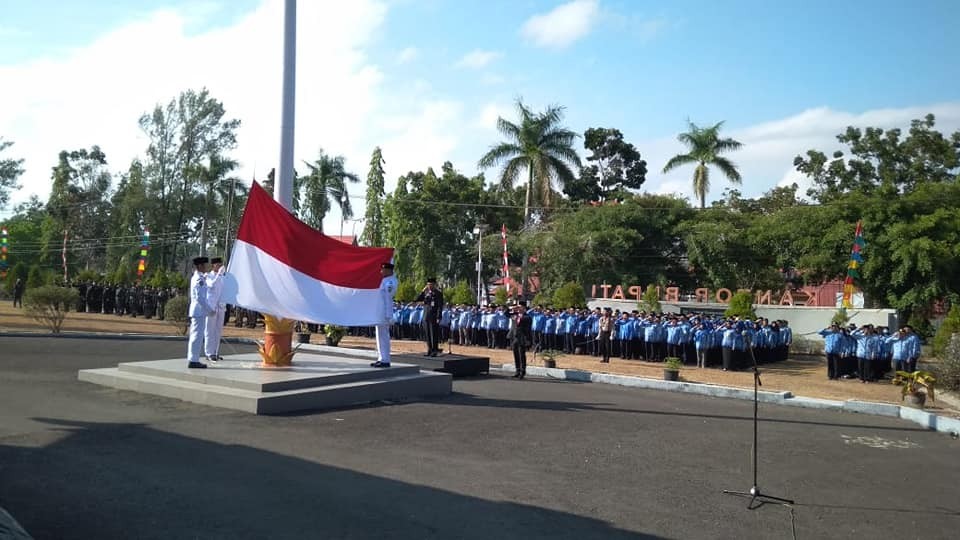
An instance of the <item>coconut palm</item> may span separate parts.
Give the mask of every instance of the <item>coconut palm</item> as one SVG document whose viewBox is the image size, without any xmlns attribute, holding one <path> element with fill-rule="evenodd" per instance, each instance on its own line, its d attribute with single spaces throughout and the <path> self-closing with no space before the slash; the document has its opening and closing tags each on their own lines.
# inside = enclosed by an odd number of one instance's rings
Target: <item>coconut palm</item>
<svg viewBox="0 0 960 540">
<path fill-rule="evenodd" d="M 580 169 L 580 159 L 573 147 L 577 134 L 561 126 L 563 107 L 552 106 L 540 113 L 534 113 L 518 99 L 516 106 L 519 117 L 518 124 L 498 117 L 497 128 L 507 140 L 492 147 L 480 160 L 478 165 L 482 169 L 503 165 L 500 177 L 501 189 L 512 189 L 522 172 L 527 172 L 527 180 L 524 213 L 524 225 L 529 224 L 531 203 L 534 193 L 539 195 L 544 207 L 550 207 L 552 200 L 554 181 L 561 190 L 563 185 L 575 177 L 574 169 Z"/>
<path fill-rule="evenodd" d="M 347 188 L 347 182 L 358 183 L 360 178 L 355 174 L 345 171 L 344 156 L 331 157 L 325 154 L 321 149 L 319 157 L 313 163 L 305 162 L 310 171 L 308 175 L 302 179 L 301 187 L 303 200 L 300 206 L 301 219 L 319 231 L 323 231 L 323 219 L 331 207 L 331 199 L 338 205 L 344 218 L 349 220 L 353 215 Z"/>
<path fill-rule="evenodd" d="M 742 147 L 742 143 L 730 138 L 720 139 L 719 134 L 723 121 L 706 128 L 701 128 L 689 121 L 689 131 L 680 134 L 677 139 L 689 148 L 689 153 L 676 155 L 667 162 L 663 169 L 664 173 L 682 165 L 696 163 L 693 178 L 693 185 L 694 193 L 700 199 L 701 208 L 705 208 L 705 198 L 710 187 L 709 166 L 716 166 L 732 184 L 740 184 L 742 180 L 735 164 L 721 154 L 729 151 L 736 150 Z"/>
</svg>

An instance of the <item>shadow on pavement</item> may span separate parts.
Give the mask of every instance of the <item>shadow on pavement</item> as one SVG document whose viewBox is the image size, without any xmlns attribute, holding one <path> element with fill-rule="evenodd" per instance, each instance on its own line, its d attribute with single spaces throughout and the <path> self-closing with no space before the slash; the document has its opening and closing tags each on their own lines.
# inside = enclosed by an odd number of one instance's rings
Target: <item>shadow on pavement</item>
<svg viewBox="0 0 960 540">
<path fill-rule="evenodd" d="M 509 502 L 494 501 L 321 464 L 241 445 L 227 445 L 161 431 L 139 424 L 100 424 L 37 418 L 41 422 L 60 427 L 60 439 L 41 447 L 0 445 L 0 461 L 3 465 L 0 501 L 36 539 L 51 538 L 377 538 L 558 538 L 653 539 L 659 537 L 617 529 L 603 521 L 564 512 Z M 431 480 L 428 472 L 422 482 Z"/>
</svg>

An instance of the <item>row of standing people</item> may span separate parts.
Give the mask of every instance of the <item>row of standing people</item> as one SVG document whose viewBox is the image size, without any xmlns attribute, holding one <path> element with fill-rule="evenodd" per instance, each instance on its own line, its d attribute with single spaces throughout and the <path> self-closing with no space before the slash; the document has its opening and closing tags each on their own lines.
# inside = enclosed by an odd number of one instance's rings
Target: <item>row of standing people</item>
<svg viewBox="0 0 960 540">
<path fill-rule="evenodd" d="M 77 312 L 112 314 L 120 316 L 126 316 L 164 319 L 165 308 L 168 301 L 181 293 L 175 288 L 159 288 L 137 285 L 116 285 L 107 283 L 89 282 L 78 282 L 70 285 L 78 291 L 79 295 L 76 307 Z"/>
<path fill-rule="evenodd" d="M 846 329 L 834 324 L 818 333 L 824 338 L 824 348 L 827 361 L 827 373 L 829 380 L 857 377 L 864 383 L 881 379 L 892 370 L 912 372 L 916 370 L 922 350 L 920 339 L 913 331 L 912 326 L 906 325 L 893 334 L 885 327 L 863 326 L 849 325 Z"/>
</svg>

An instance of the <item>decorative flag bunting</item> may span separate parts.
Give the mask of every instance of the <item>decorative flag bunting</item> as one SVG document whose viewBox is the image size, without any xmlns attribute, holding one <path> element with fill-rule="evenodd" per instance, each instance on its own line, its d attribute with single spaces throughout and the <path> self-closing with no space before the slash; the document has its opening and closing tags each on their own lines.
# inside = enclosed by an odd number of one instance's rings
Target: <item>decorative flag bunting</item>
<svg viewBox="0 0 960 540">
<path fill-rule="evenodd" d="M 509 268 L 508 261 L 507 238 L 507 231 L 504 223 L 501 230 L 501 234 L 503 250 L 503 283 L 505 284 L 507 292 L 509 293 L 510 284 L 509 283 Z"/>
<path fill-rule="evenodd" d="M 858 221 L 856 226 L 854 242 L 852 247 L 850 260 L 848 264 L 847 275 L 845 279 L 843 291 L 842 304 L 843 308 L 852 308 L 852 298 L 855 290 L 854 279 L 860 279 L 859 268 L 863 265 L 862 251 L 865 246 L 862 231 L 862 222 Z"/>
<path fill-rule="evenodd" d="M 145 229 L 140 246 L 140 257 L 137 270 L 138 277 L 142 277 L 146 269 L 146 263 L 149 247 L 150 233 L 148 229 Z"/>
<path fill-rule="evenodd" d="M 5 227 L 0 230 L 0 279 L 4 279 L 7 277 L 8 269 L 8 263 L 7 259 L 8 251 L 8 231 Z"/>
</svg>

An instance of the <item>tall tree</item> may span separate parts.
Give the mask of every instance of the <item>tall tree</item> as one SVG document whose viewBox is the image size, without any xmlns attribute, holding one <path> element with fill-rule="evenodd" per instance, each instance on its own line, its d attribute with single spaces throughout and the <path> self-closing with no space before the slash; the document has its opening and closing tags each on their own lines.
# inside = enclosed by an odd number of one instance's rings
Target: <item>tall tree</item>
<svg viewBox="0 0 960 540">
<path fill-rule="evenodd" d="M 318 158 L 313 163 L 305 162 L 311 172 L 303 179 L 302 190 L 301 217 L 305 222 L 319 231 L 323 232 L 323 219 L 331 208 L 331 199 L 337 204 L 344 218 L 349 219 L 353 215 L 347 186 L 348 182 L 359 183 L 359 176 L 345 170 L 345 160 L 343 156 L 329 156 L 321 150 Z"/>
<path fill-rule="evenodd" d="M 611 128 L 589 128 L 584 134 L 584 147 L 592 153 L 585 159 L 592 164 L 583 168 L 580 178 L 564 186 L 564 193 L 574 201 L 587 202 L 614 199 L 623 200 L 629 194 L 629 190 L 638 190 L 644 182 L 647 169 L 646 163 L 633 145 L 624 141 L 623 135 L 619 130 Z"/>
<path fill-rule="evenodd" d="M 680 134 L 677 139 L 688 147 L 688 153 L 674 156 L 666 164 L 663 169 L 664 174 L 682 165 L 691 164 L 696 164 L 693 177 L 693 187 L 695 195 L 699 198 L 701 208 L 705 208 L 705 199 L 710 187 L 709 166 L 716 166 L 732 184 L 740 184 L 742 180 L 735 164 L 721 154 L 741 148 L 743 144 L 731 138 L 720 138 L 719 132 L 724 122 L 720 122 L 707 128 L 702 128 L 689 121 L 689 131 Z"/>
<path fill-rule="evenodd" d="M 500 117 L 497 122 L 497 128 L 507 140 L 492 147 L 480 160 L 478 166 L 482 169 L 503 165 L 499 180 L 502 189 L 511 189 L 522 173 L 527 172 L 527 182 L 524 209 L 524 224 L 529 226 L 533 196 L 538 195 L 544 207 L 550 207 L 555 183 L 562 189 L 565 184 L 575 179 L 574 169 L 580 169 L 581 161 L 572 145 L 579 135 L 561 126 L 563 107 L 551 106 L 539 114 L 532 111 L 519 99 L 516 105 L 519 118 L 517 124 Z"/>
<path fill-rule="evenodd" d="M 362 243 L 367 246 L 382 246 L 384 242 L 383 203 L 385 180 L 384 160 L 380 148 L 376 147 L 372 153 L 367 180 L 366 203 L 365 222 L 362 237 Z"/>
<path fill-rule="evenodd" d="M 20 189 L 17 183 L 18 177 L 23 173 L 22 164 L 24 159 L 0 158 L 0 209 L 4 208 L 9 201 L 9 191 Z M 0 153 L 14 144 L 12 141 L 5 141 L 0 137 Z"/>
</svg>

